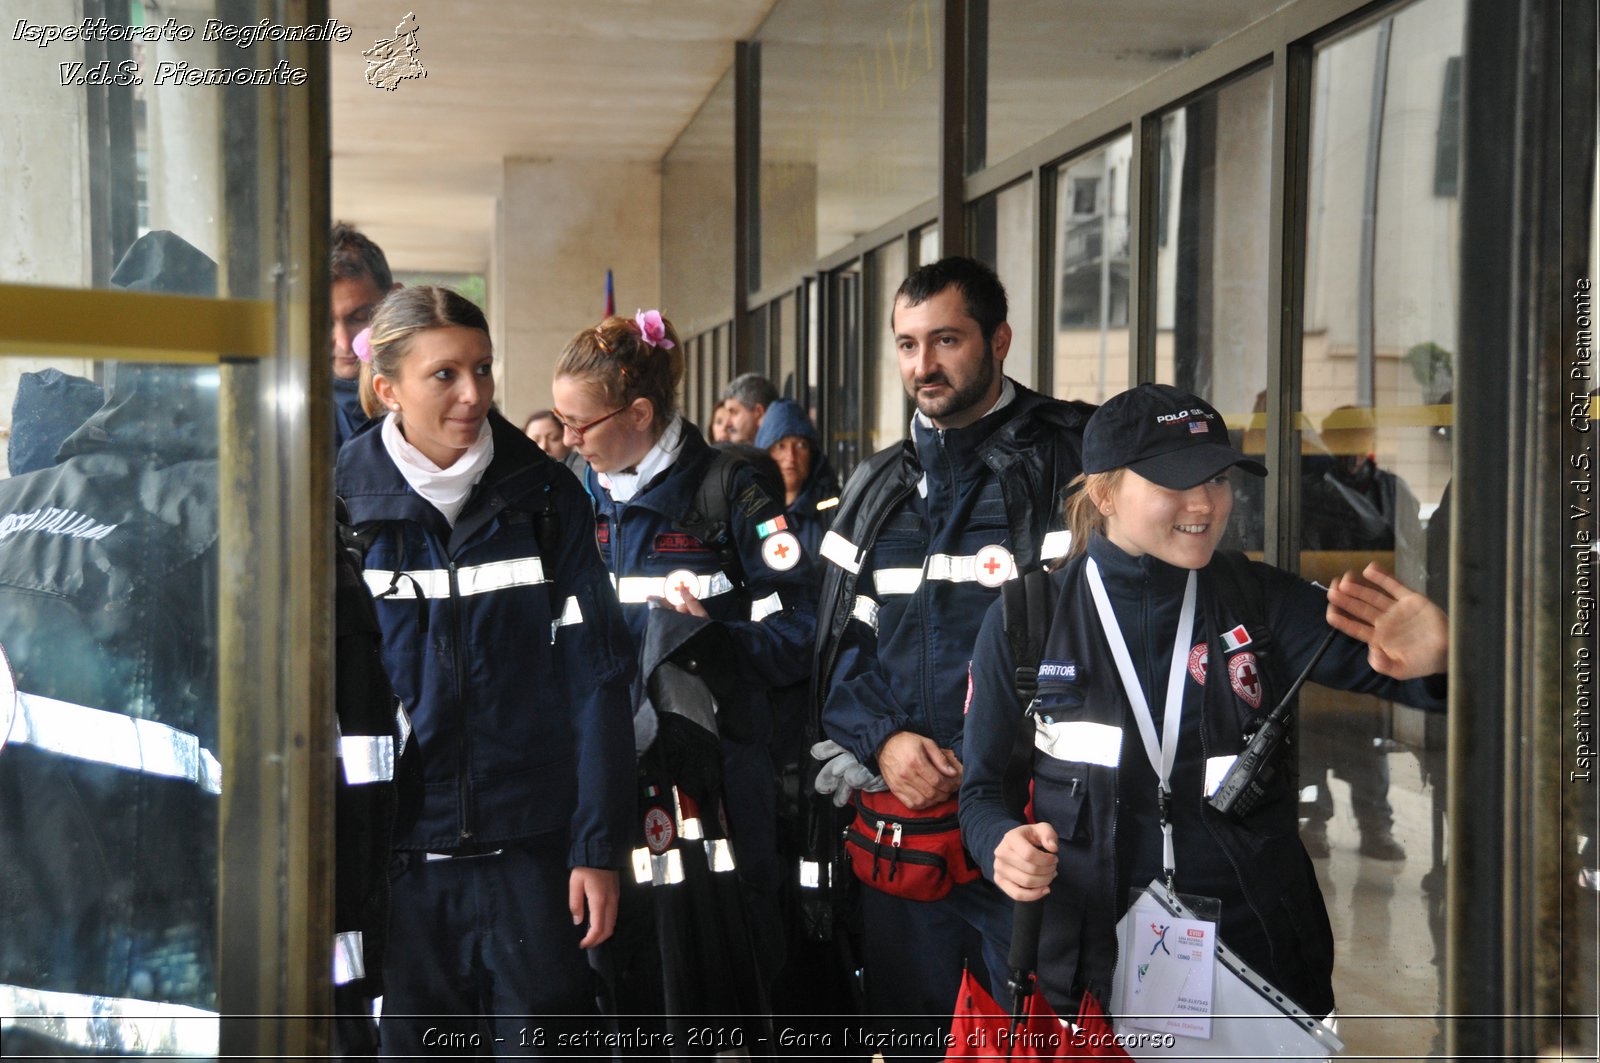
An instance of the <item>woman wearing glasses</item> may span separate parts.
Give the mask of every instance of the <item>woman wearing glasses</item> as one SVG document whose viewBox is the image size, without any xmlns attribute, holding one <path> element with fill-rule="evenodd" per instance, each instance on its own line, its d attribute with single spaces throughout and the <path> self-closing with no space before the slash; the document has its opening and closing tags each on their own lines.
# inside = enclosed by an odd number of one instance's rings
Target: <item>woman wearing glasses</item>
<svg viewBox="0 0 1600 1063">
<path fill-rule="evenodd" d="M 643 654 L 659 646 L 682 647 L 673 658 L 705 683 L 716 697 L 721 785 L 740 895 L 768 979 L 781 961 L 782 938 L 777 905 L 781 873 L 776 851 L 775 776 L 767 746 L 772 724 L 767 692 L 808 675 L 814 626 L 812 595 L 800 542 L 784 525 L 782 499 L 771 495 L 749 463 L 722 455 L 677 411 L 676 394 L 684 369 L 681 347 L 670 323 L 653 310 L 630 319 L 611 317 L 573 337 L 556 365 L 553 394 L 566 441 L 588 466 L 580 472 L 593 503 L 596 540 L 614 579 L 627 624 Z M 677 779 L 652 775 L 668 738 L 642 681 L 634 729 L 642 766 L 640 851 L 647 857 L 638 881 L 650 882 L 648 856 L 663 856 L 678 836 L 695 837 L 675 799 Z M 617 949 L 619 1009 L 659 1011 L 648 983 L 662 976 L 651 946 Z M 625 891 L 623 937 L 629 932 L 631 895 Z M 647 655 L 640 678 L 647 679 L 655 657 Z M 635 903 L 645 907 L 650 895 L 641 890 Z M 664 741 L 650 749 L 659 729 Z"/>
<path fill-rule="evenodd" d="M 377 601 L 387 672 L 414 725 L 424 773 L 424 798 L 397 821 L 385 1003 L 380 1031 L 384 1054 L 410 1057 L 436 1045 L 478 1045 L 480 1016 L 503 1045 L 519 1045 L 527 1016 L 585 1016 L 597 1011 L 585 950 L 610 937 L 616 916 L 619 868 L 627 861 L 632 767 L 629 694 L 635 665 L 610 582 L 593 549 L 587 501 L 572 478 L 493 408 L 493 351 L 483 313 L 448 289 L 420 286 L 391 292 L 355 345 L 373 418 L 341 449 L 336 481 L 365 552 L 365 578 Z"/>
</svg>

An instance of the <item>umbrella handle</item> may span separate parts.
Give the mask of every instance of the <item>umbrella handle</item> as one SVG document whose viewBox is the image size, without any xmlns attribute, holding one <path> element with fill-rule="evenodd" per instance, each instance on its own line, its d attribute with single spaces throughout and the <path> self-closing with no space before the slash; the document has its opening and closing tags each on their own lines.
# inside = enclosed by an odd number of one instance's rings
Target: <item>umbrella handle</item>
<svg viewBox="0 0 1600 1063">
<path fill-rule="evenodd" d="M 1043 899 L 1014 903 L 1012 931 L 1008 957 L 1010 980 L 1008 988 L 1011 992 L 1014 1004 L 1032 994 L 1033 978 L 1037 965 L 1043 910 Z"/>
</svg>

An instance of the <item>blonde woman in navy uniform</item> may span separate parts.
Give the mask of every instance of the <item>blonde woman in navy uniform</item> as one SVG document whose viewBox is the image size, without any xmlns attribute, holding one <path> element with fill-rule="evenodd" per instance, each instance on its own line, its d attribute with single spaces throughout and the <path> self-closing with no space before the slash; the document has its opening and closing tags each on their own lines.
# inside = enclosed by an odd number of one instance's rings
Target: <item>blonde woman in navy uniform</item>
<svg viewBox="0 0 1600 1063">
<path fill-rule="evenodd" d="M 420 286 L 390 293 L 360 340 L 363 391 L 378 413 L 340 451 L 336 484 L 366 549 L 365 574 L 383 629 L 385 667 L 414 724 L 425 779 L 423 800 L 397 823 L 385 1001 L 380 1033 L 384 1054 L 408 1057 L 444 1046 L 476 1046 L 485 1020 L 497 1053 L 540 1051 L 520 1034 L 536 1018 L 571 1016 L 582 1030 L 597 1024 L 594 981 L 583 951 L 608 939 L 615 923 L 620 867 L 627 861 L 632 764 L 628 698 L 635 665 L 607 574 L 595 554 L 587 502 L 571 475 L 493 409 L 493 350 L 482 311 L 448 289 Z"/>
<path fill-rule="evenodd" d="M 1073 553 L 1049 578 L 1057 596 L 1039 672 L 1037 710 L 1027 720 L 1017 702 L 1015 666 L 1000 602 L 989 611 L 975 647 L 960 812 L 962 835 L 986 874 L 1016 901 L 1045 901 L 1038 983 L 1059 1014 L 1071 1014 L 1082 989 L 1108 1000 L 1118 948 L 1113 927 L 1128 905 L 1127 891 L 1163 878 L 1168 869 L 1163 846 L 1169 826 L 1178 892 L 1221 899 L 1220 940 L 1308 1012 L 1321 1018 L 1332 1010 L 1333 937 L 1313 867 L 1297 835 L 1297 806 L 1287 771 L 1278 772 L 1276 795 L 1239 822 L 1204 800 L 1251 731 L 1311 660 L 1332 626 L 1339 633 L 1309 675 L 1314 682 L 1434 709 L 1444 707 L 1447 640 L 1446 617 L 1434 604 L 1372 565 L 1361 580 L 1348 573 L 1327 590 L 1264 564 L 1216 551 L 1232 507 L 1231 468 L 1264 477 L 1265 468 L 1232 448 L 1221 416 L 1205 401 L 1165 385 L 1144 384 L 1107 401 L 1091 418 L 1084 435 L 1085 486 L 1068 502 Z M 1000 794 L 1018 726 L 1033 727 L 1032 822 L 1022 823 Z M 1118 645 L 1125 647 L 1131 678 L 1113 661 Z M 1162 816 L 1158 778 L 1168 793 L 1169 812 Z"/>
</svg>

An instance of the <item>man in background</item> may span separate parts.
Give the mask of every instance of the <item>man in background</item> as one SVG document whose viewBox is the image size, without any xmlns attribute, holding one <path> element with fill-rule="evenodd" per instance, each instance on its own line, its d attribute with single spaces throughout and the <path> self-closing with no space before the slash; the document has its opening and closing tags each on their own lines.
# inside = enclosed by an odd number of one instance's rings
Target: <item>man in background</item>
<svg viewBox="0 0 1600 1063">
<path fill-rule="evenodd" d="M 330 284 L 332 331 L 332 358 L 335 398 L 335 452 L 368 419 L 360 404 L 358 384 L 360 365 L 352 346 L 353 338 L 369 325 L 375 309 L 389 291 L 401 287 L 394 280 L 384 252 L 373 242 L 349 224 L 335 223 L 330 235 Z"/>
<path fill-rule="evenodd" d="M 724 406 L 728 410 L 725 441 L 754 445 L 765 412 L 779 397 L 777 389 L 767 378 L 755 373 L 745 373 L 733 379 L 723 393 Z"/>
</svg>

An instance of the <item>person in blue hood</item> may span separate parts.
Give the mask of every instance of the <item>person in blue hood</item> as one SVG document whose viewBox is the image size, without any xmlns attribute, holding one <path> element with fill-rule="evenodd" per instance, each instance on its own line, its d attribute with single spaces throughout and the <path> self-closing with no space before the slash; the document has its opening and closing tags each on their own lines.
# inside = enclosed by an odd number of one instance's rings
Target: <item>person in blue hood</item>
<svg viewBox="0 0 1600 1063">
<path fill-rule="evenodd" d="M 819 433 L 802 407 L 794 400 L 780 399 L 768 406 L 756 435 L 755 446 L 768 452 L 777 464 L 782 475 L 785 495 L 785 513 L 790 529 L 799 540 L 813 563 L 820 561 L 819 548 L 838 501 L 838 481 L 823 452 Z"/>
<path fill-rule="evenodd" d="M 632 646 L 593 540 L 587 502 L 576 480 L 494 410 L 493 350 L 482 310 L 452 290 L 418 285 L 391 293 L 352 346 L 363 355 L 362 390 L 380 411 L 340 451 L 336 480 L 358 537 L 366 541 L 365 578 L 377 601 L 387 671 L 412 720 L 424 778 L 420 808 L 402 810 L 396 829 L 391 916 L 380 1037 L 385 1054 L 410 1057 L 438 1044 L 471 1043 L 481 1020 L 509 1046 L 519 1043 L 519 1016 L 567 1016 L 585 1032 L 598 1022 L 591 974 L 583 953 L 612 934 L 627 840 L 632 765 L 628 694 L 634 673 Z"/>
</svg>

